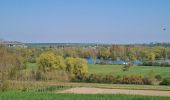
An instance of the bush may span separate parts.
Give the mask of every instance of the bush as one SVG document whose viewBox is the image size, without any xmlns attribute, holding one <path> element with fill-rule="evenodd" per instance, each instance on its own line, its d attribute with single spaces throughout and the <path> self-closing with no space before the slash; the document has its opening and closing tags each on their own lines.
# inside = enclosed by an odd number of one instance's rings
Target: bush
<svg viewBox="0 0 170 100">
<path fill-rule="evenodd" d="M 36 57 L 30 57 L 26 59 L 28 60 L 27 61 L 30 63 L 36 63 Z"/>
<path fill-rule="evenodd" d="M 84 77 L 80 79 L 76 78 L 72 81 L 77 82 L 81 82 L 96 83 L 109 83 L 113 84 L 114 83 L 119 84 L 117 83 L 122 84 L 145 84 L 149 85 L 153 83 L 153 80 L 151 78 L 147 77 L 143 77 L 139 75 L 124 76 L 122 79 L 120 76 L 115 77 L 111 75 L 103 75 L 91 74 L 89 75 Z"/>
<path fill-rule="evenodd" d="M 147 62 L 142 62 L 144 63 L 140 65 L 145 66 L 157 66 L 170 67 L 170 64 L 167 62 L 163 62 L 151 61 L 145 61 Z"/>
<path fill-rule="evenodd" d="M 41 80 L 48 81 L 52 80 L 55 81 L 64 82 L 69 80 L 68 76 L 65 71 L 58 71 L 54 70 L 54 71 L 44 73 L 39 71 L 37 71 L 36 75 L 36 79 L 37 81 Z"/>
<path fill-rule="evenodd" d="M 161 64 L 162 63 L 156 62 L 152 62 L 152 66 L 160 66 Z"/>
<path fill-rule="evenodd" d="M 160 84 L 161 85 L 170 85 L 170 77 L 166 77 L 168 78 L 164 78 Z"/>
<path fill-rule="evenodd" d="M 36 74 L 36 79 L 37 81 L 42 80 L 42 72 L 41 71 L 37 71 Z"/>
<path fill-rule="evenodd" d="M 100 75 L 90 74 L 85 81 L 87 82 L 94 83 L 100 83 L 101 81 L 102 80 Z"/>
<path fill-rule="evenodd" d="M 75 58 L 70 57 L 66 58 L 66 62 L 65 60 L 66 66 L 66 72 L 70 74 L 71 78 L 74 78 L 82 80 L 83 77 L 86 76 L 87 72 L 88 74 L 88 67 L 87 62 L 83 59 L 79 58 Z"/>
<path fill-rule="evenodd" d="M 142 66 L 153 66 L 153 62 L 149 61 L 145 62 L 143 62 Z M 156 66 L 156 65 L 155 64 L 155 66 Z"/>
<path fill-rule="evenodd" d="M 162 62 L 160 66 L 170 67 L 170 64 L 167 62 Z"/>
<path fill-rule="evenodd" d="M 9 87 L 9 82 L 7 80 L 3 80 L 0 85 L 0 89 L 2 92 L 6 91 Z"/>
<path fill-rule="evenodd" d="M 132 64 L 125 64 L 122 69 L 124 71 L 128 71 L 131 65 Z"/>
<path fill-rule="evenodd" d="M 122 80 L 122 83 L 125 84 L 144 84 L 143 77 L 142 76 L 132 75 L 130 76 L 124 76 Z"/>
<path fill-rule="evenodd" d="M 103 77 L 102 81 L 105 83 L 116 83 L 116 78 L 114 76 L 110 75 L 105 75 L 107 76 Z"/>
<path fill-rule="evenodd" d="M 106 64 L 103 58 L 100 58 L 100 63 L 98 64 Z"/>
<path fill-rule="evenodd" d="M 161 75 L 156 75 L 155 77 L 157 81 L 161 81 L 162 78 Z"/>
<path fill-rule="evenodd" d="M 155 75 L 152 69 L 147 75 L 143 78 L 144 84 L 149 85 L 155 84 L 154 83 L 156 80 Z"/>
<path fill-rule="evenodd" d="M 148 77 L 144 77 L 143 80 L 144 84 L 147 85 L 152 85 L 153 84 L 153 80 L 152 79 Z"/>
<path fill-rule="evenodd" d="M 37 62 L 39 66 L 38 70 L 40 70 L 44 72 L 49 72 L 55 70 L 64 70 L 66 66 L 65 65 L 64 60 L 62 56 L 57 56 L 52 52 L 45 52 L 43 53 L 38 57 Z"/>
</svg>

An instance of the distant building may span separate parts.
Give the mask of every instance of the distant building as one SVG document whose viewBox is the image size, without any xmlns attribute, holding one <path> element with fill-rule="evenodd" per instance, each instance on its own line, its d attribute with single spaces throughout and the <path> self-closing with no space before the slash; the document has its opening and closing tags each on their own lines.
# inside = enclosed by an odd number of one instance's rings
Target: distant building
<svg viewBox="0 0 170 100">
<path fill-rule="evenodd" d="M 24 43 L 16 41 L 1 41 L 0 44 L 2 44 L 9 47 L 16 47 L 23 48 L 27 48 L 27 47 Z"/>
</svg>

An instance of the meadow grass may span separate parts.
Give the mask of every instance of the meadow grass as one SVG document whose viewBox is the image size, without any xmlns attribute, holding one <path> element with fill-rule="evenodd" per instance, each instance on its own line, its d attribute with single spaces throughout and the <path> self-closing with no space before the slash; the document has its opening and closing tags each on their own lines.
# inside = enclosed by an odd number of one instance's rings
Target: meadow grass
<svg viewBox="0 0 170 100">
<path fill-rule="evenodd" d="M 161 97 L 145 96 L 130 95 L 114 94 L 116 95 L 112 94 L 60 94 L 50 93 L 42 92 L 44 93 L 32 92 L 1 92 L 0 95 L 0 100 L 170 100 L 170 97 Z"/>
<path fill-rule="evenodd" d="M 99 65 L 89 64 L 89 73 L 92 74 L 108 75 L 115 75 L 113 76 L 121 75 L 119 76 L 128 75 L 140 75 L 144 76 L 149 74 L 160 75 L 163 77 L 169 77 L 170 75 L 170 67 L 166 67 L 150 66 L 134 66 L 130 67 L 129 71 L 123 71 L 122 69 L 123 65 Z"/>
<path fill-rule="evenodd" d="M 170 75 L 170 67 L 166 67 L 152 66 L 134 66 L 130 67 L 129 71 L 123 71 L 122 69 L 123 65 L 105 65 L 93 64 L 89 64 L 88 66 L 89 74 L 93 74 L 108 75 L 112 75 L 117 76 L 117 75 L 121 76 L 126 75 L 142 75 L 144 76 L 150 74 L 150 73 L 156 75 L 161 75 L 163 77 L 169 77 Z M 36 63 L 27 63 L 27 68 L 30 69 L 37 70 L 38 66 Z"/>
<path fill-rule="evenodd" d="M 38 68 L 38 64 L 36 63 L 26 63 L 27 65 L 27 69 L 30 70 L 37 70 Z"/>
</svg>

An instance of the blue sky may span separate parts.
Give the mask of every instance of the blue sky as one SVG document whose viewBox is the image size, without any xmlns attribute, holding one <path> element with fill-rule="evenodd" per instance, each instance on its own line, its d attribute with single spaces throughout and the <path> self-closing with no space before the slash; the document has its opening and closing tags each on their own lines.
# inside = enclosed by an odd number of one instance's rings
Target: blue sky
<svg viewBox="0 0 170 100">
<path fill-rule="evenodd" d="M 170 0 L 0 0 L 0 38 L 7 40 L 15 40 L 25 42 L 62 42 L 69 43 L 67 42 L 92 43 L 139 43 L 162 42 L 170 42 Z M 166 28 L 165 32 L 162 28 Z"/>
</svg>

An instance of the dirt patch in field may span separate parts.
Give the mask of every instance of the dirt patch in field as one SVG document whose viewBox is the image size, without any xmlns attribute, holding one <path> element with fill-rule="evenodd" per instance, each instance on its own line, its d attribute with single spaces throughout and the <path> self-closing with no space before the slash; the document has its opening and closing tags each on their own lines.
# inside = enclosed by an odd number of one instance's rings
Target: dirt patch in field
<svg viewBox="0 0 170 100">
<path fill-rule="evenodd" d="M 83 94 L 124 94 L 139 95 L 154 96 L 170 96 L 170 91 L 163 91 L 147 90 L 134 90 L 118 89 L 111 89 L 95 88 L 91 88 L 81 87 L 79 88 L 73 88 L 69 89 L 59 92 L 60 93 L 68 93 Z"/>
</svg>

